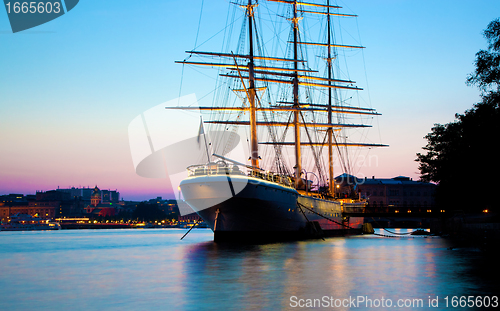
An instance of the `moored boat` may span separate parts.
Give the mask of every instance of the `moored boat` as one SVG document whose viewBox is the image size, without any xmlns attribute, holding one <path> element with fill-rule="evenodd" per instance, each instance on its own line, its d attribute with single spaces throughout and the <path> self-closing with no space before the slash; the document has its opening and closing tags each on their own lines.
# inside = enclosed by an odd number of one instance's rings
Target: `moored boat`
<svg viewBox="0 0 500 311">
<path fill-rule="evenodd" d="M 1 231 L 22 231 L 45 230 L 60 230 L 61 228 L 60 224 L 47 219 L 43 219 L 26 214 L 17 213 L 12 215 L 7 223 L 0 225 Z"/>
<path fill-rule="evenodd" d="M 294 188 L 291 177 L 276 175 L 271 173 L 257 174 L 252 169 L 247 173 L 234 173 L 234 164 L 229 174 L 224 162 L 219 162 L 216 170 L 206 171 L 211 173 L 193 173 L 181 182 L 182 193 L 186 202 L 198 213 L 214 232 L 214 240 L 219 241 L 257 241 L 290 240 L 338 235 L 349 233 L 360 233 L 363 225 L 363 217 L 343 217 L 343 212 L 364 212 L 365 202 L 350 199 L 334 200 L 316 192 L 305 193 Z"/>
</svg>

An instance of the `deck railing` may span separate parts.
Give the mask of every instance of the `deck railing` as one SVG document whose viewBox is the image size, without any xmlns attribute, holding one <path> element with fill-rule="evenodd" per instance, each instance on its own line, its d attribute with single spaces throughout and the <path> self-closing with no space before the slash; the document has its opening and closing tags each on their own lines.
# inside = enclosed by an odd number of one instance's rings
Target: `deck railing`
<svg viewBox="0 0 500 311">
<path fill-rule="evenodd" d="M 292 179 L 288 176 L 277 174 L 271 173 L 273 172 L 254 170 L 242 165 L 238 165 L 228 164 L 224 162 L 216 162 L 218 163 L 213 163 L 197 165 L 194 165 L 187 167 L 188 175 L 190 177 L 196 176 L 219 175 L 233 175 L 248 176 L 284 185 L 288 187 L 293 187 Z"/>
</svg>

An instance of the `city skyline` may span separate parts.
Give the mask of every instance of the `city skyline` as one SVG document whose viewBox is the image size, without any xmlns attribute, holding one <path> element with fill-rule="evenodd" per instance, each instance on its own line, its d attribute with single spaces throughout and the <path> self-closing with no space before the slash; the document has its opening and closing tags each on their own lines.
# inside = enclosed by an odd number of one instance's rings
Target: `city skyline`
<svg viewBox="0 0 500 311">
<path fill-rule="evenodd" d="M 173 191 L 166 179 L 146 179 L 135 174 L 127 134 L 128 125 L 134 118 L 150 108 L 183 95 L 194 94 L 200 99 L 210 93 L 213 83 L 211 79 L 200 84 L 189 81 L 202 81 L 205 75 L 173 63 L 186 57 L 185 51 L 197 45 L 203 48 L 209 38 L 223 28 L 228 5 L 226 1 L 205 2 L 199 30 L 201 0 L 188 5 L 183 1 L 159 1 L 147 6 L 138 6 L 136 1 L 111 2 L 89 1 L 81 2 L 68 14 L 48 23 L 20 33 L 12 34 L 5 10 L 0 9 L 0 68 L 0 194 L 19 193 L 27 194 L 61 188 L 98 185 L 101 189 L 118 189 L 125 200 L 144 200 L 156 197 L 173 198 Z M 481 1 L 481 5 L 471 6 L 455 1 L 424 1 L 417 3 L 393 0 L 381 3 L 365 0 L 337 1 L 345 10 L 360 15 L 357 20 L 362 44 L 368 48 L 363 53 L 367 75 L 358 79 L 371 103 L 382 115 L 376 121 L 373 130 L 382 142 L 390 147 L 371 150 L 369 155 L 374 160 L 354 175 L 385 178 L 402 175 L 418 180 L 418 165 L 415 154 L 426 144 L 424 137 L 434 124 L 453 122 L 455 113 L 462 113 L 480 101 L 480 91 L 465 84 L 466 76 L 474 70 L 475 53 L 487 47 L 482 32 L 500 10 L 500 3 L 491 0 Z M 193 128 L 194 137 L 199 128 Z"/>
</svg>

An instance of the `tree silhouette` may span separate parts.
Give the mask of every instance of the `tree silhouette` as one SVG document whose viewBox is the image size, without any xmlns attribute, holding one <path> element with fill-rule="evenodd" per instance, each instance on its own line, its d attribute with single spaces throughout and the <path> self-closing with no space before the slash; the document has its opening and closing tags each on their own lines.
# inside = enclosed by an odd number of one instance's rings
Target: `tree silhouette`
<svg viewBox="0 0 500 311">
<path fill-rule="evenodd" d="M 167 215 L 161 210 L 160 210 L 156 204 L 151 204 L 143 202 L 142 202 L 137 205 L 137 207 L 132 214 L 132 218 L 135 219 L 143 220 L 144 221 L 148 221 L 163 220 L 167 218 Z"/>
<path fill-rule="evenodd" d="M 417 160 L 422 180 L 439 184 L 436 190 L 436 204 L 451 210 L 462 210 L 468 212 L 480 211 L 484 209 L 499 210 L 496 195 L 500 185 L 500 166 L 496 152 L 497 148 L 496 143 L 500 135 L 500 93 L 499 89 L 500 75 L 500 20 L 496 19 L 490 23 L 483 34 L 490 45 L 487 51 L 482 50 L 477 53 L 475 62 L 476 68 L 475 72 L 469 75 L 466 84 L 478 86 L 482 92 L 482 101 L 463 113 L 455 115 L 455 121 L 444 125 L 435 124 L 431 133 L 426 135 L 427 145 L 423 148 L 427 153 L 417 153 Z"/>
<path fill-rule="evenodd" d="M 476 68 L 475 72 L 469 75 L 467 79 L 467 85 L 477 85 L 483 92 L 487 92 L 489 90 L 495 93 L 499 91 L 500 81 L 500 19 L 496 19 L 489 23 L 487 28 L 484 32 L 484 36 L 488 42 L 488 51 L 480 50 L 476 55 L 475 64 Z"/>
</svg>

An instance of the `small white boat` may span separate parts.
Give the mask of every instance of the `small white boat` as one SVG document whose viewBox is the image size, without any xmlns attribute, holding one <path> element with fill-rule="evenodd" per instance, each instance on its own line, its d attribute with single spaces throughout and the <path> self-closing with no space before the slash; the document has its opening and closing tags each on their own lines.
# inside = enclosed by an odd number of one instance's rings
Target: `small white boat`
<svg viewBox="0 0 500 311">
<path fill-rule="evenodd" d="M 0 231 L 21 231 L 44 230 L 59 230 L 62 228 L 58 222 L 54 222 L 48 219 L 43 219 L 26 214 L 16 213 L 10 217 L 9 223 L 1 224 L 0 227 Z"/>
</svg>

